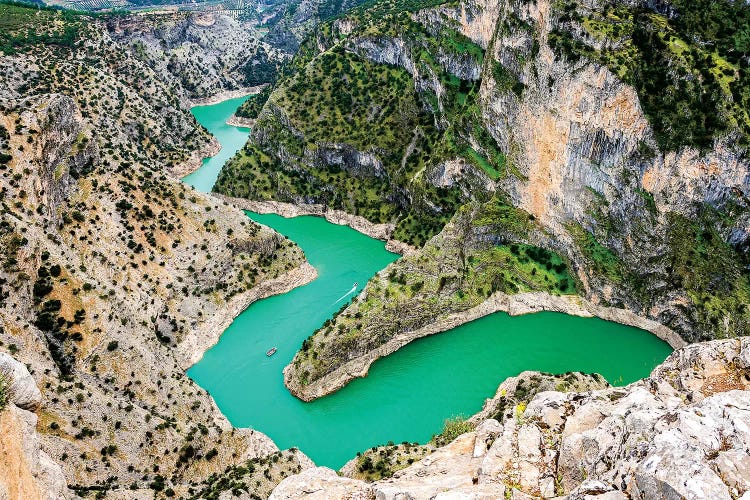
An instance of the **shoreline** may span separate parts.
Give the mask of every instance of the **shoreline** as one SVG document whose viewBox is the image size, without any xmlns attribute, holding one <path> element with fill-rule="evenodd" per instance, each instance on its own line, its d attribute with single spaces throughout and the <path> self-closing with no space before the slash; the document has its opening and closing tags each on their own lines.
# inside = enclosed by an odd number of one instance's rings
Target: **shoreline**
<svg viewBox="0 0 750 500">
<path fill-rule="evenodd" d="M 512 295 L 496 292 L 484 302 L 470 309 L 437 319 L 434 323 L 413 331 L 401 333 L 375 349 L 342 365 L 330 373 L 306 386 L 301 385 L 292 375 L 293 364 L 291 363 L 284 368 L 284 384 L 295 397 L 308 402 L 333 393 L 342 388 L 354 379 L 367 376 L 370 367 L 377 360 L 393 353 L 416 339 L 444 332 L 488 315 L 499 312 L 505 312 L 513 316 L 545 311 L 558 312 L 581 317 L 594 317 L 642 329 L 656 336 L 667 343 L 675 350 L 688 344 L 674 331 L 659 323 L 640 316 L 630 311 L 597 305 L 580 296 L 574 295 L 558 296 L 540 292 L 529 292 Z"/>
<path fill-rule="evenodd" d="M 306 259 L 299 266 L 277 277 L 259 284 L 251 289 L 233 297 L 212 316 L 191 332 L 180 342 L 177 348 L 177 353 L 182 365 L 181 368 L 185 371 L 201 360 L 206 351 L 218 343 L 223 333 L 242 312 L 255 302 L 276 295 L 287 293 L 296 288 L 312 282 L 318 275 L 317 271 Z"/>
<path fill-rule="evenodd" d="M 418 330 L 403 333 L 391 339 L 385 344 L 343 365 L 310 385 L 302 386 L 291 377 L 292 363 L 283 369 L 284 384 L 294 396 L 304 401 L 310 401 L 337 391 L 353 380 L 367 375 L 370 367 L 376 360 L 393 353 L 413 340 L 449 330 L 496 312 L 505 312 L 512 316 L 544 311 L 552 311 L 583 317 L 594 317 L 642 329 L 651 333 L 667 343 L 675 350 L 688 344 L 675 332 L 658 322 L 639 316 L 631 311 L 597 305 L 580 296 L 556 296 L 541 292 L 530 292 L 513 295 L 496 292 L 484 302 L 468 310 L 448 315 Z M 307 215 L 322 217 L 331 223 L 347 226 L 367 236 L 386 242 L 385 249 L 404 256 L 416 253 L 419 249 L 391 237 L 395 228 L 394 224 L 375 224 L 360 216 L 354 215 L 319 204 L 297 204 L 274 201 L 261 201 L 230 197 L 216 193 L 209 194 L 243 209 L 262 214 L 276 214 L 286 218 Z M 317 272 L 306 260 L 302 265 L 290 272 L 231 299 L 223 311 L 206 322 L 208 331 L 206 336 L 215 340 L 191 356 L 192 364 L 199 361 L 205 351 L 217 342 L 223 332 L 242 311 L 255 301 L 269 296 L 288 292 L 315 279 Z M 219 94 L 199 102 L 215 103 L 243 95 L 239 90 Z M 225 123 L 235 126 L 252 126 L 256 121 L 232 115 Z"/>
<path fill-rule="evenodd" d="M 203 161 L 218 154 L 221 150 L 222 146 L 214 135 L 210 134 L 210 142 L 204 147 L 192 152 L 188 158 L 182 162 L 172 167 L 167 169 L 168 174 L 180 180 L 184 177 L 193 173 L 203 166 Z M 256 94 L 262 90 L 267 84 L 259 86 L 221 92 L 208 97 L 192 99 L 188 100 L 188 111 L 196 106 L 204 106 L 217 104 L 230 99 Z M 229 125 L 240 127 L 249 128 L 255 123 L 253 119 L 251 124 L 242 120 L 251 120 L 237 117 L 234 114 L 225 122 Z"/>
<path fill-rule="evenodd" d="M 226 100 L 242 97 L 249 95 L 256 94 L 263 90 L 267 84 L 262 84 L 262 85 L 234 90 L 226 90 L 210 96 L 201 98 L 193 98 L 189 99 L 189 108 L 197 106 L 206 106 L 218 104 Z"/>
<path fill-rule="evenodd" d="M 409 255 L 416 253 L 418 249 L 406 243 L 391 238 L 395 225 L 390 223 L 378 224 L 373 223 L 361 216 L 353 215 L 340 210 L 330 209 L 320 204 L 308 204 L 304 205 L 274 201 L 258 201 L 231 197 L 216 193 L 210 194 L 238 206 L 243 209 L 262 214 L 275 214 L 288 218 L 306 215 L 322 217 L 332 224 L 345 225 L 369 237 L 386 242 L 386 250 L 401 255 Z"/>
<path fill-rule="evenodd" d="M 192 152 L 189 158 L 167 170 L 169 175 L 179 180 L 201 168 L 205 159 L 215 156 L 221 151 L 222 147 L 218 140 L 215 136 L 211 135 L 211 138 L 208 144 L 202 148 Z"/>
<path fill-rule="evenodd" d="M 240 117 L 234 114 L 225 122 L 228 125 L 237 127 L 246 128 L 250 128 L 254 127 L 257 120 L 252 118 Z"/>
</svg>

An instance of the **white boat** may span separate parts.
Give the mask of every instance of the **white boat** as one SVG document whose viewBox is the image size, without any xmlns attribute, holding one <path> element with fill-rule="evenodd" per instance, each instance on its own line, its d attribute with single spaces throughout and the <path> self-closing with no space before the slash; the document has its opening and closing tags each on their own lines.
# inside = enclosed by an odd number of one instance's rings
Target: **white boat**
<svg viewBox="0 0 750 500">
<path fill-rule="evenodd" d="M 270 349 L 266 352 L 266 355 L 270 357 L 276 353 L 277 349 L 278 348 L 274 347 Z"/>
</svg>

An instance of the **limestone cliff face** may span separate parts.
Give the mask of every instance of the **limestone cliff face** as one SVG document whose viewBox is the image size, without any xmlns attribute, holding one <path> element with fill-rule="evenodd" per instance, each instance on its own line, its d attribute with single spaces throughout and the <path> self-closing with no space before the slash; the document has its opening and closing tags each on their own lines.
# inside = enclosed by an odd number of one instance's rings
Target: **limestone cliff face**
<svg viewBox="0 0 750 500">
<path fill-rule="evenodd" d="M 279 66 L 290 56 L 261 41 L 261 34 L 248 23 L 242 23 L 227 16 L 210 13 L 185 13 L 121 16 L 109 18 L 107 22 L 109 33 L 135 57 L 148 65 L 165 81 L 178 81 L 190 99 L 200 99 L 214 96 L 223 92 L 254 88 L 274 81 Z"/>
<path fill-rule="evenodd" d="M 316 75 L 319 68 L 357 66 L 373 78 L 395 68 L 407 74 L 407 88 L 383 85 L 387 91 L 365 95 L 372 103 L 359 115 L 354 111 L 330 126 L 340 152 L 346 144 L 358 154 L 330 155 L 315 122 L 306 121 L 295 96 L 304 91 L 306 106 L 318 110 L 323 124 L 346 90 L 357 103 L 356 71 L 333 73 L 324 89 L 311 92 L 302 80 L 291 77 L 278 84 L 260 118 L 244 154 L 223 171 L 219 188 L 225 194 L 333 206 L 394 227 L 393 237 L 423 248 L 418 256 L 395 264 L 374 280 L 357 301 L 335 319 L 332 330 L 340 332 L 314 362 L 302 351 L 286 371 L 287 385 L 306 399 L 339 388 L 343 380 L 332 372 L 346 373 L 345 380 L 366 373 L 367 361 L 394 350 L 393 339 L 412 340 L 430 323 L 441 323 L 448 314 L 465 313 L 483 301 L 486 308 L 497 299 L 489 292 L 474 298 L 467 284 L 468 260 L 487 270 L 495 265 L 486 252 L 487 245 L 527 244 L 560 254 L 575 283 L 575 293 L 594 307 L 614 308 L 657 324 L 688 342 L 747 334 L 750 328 L 750 259 L 750 172 L 741 123 L 713 134 L 709 142 L 677 137 L 653 116 L 653 97 L 645 95 L 634 74 L 654 67 L 654 55 L 636 48 L 635 24 L 665 38 L 666 66 L 684 65 L 678 49 L 690 41 L 671 27 L 678 13 L 667 4 L 643 2 L 533 2 L 505 0 L 478 2 L 474 0 L 411 11 L 407 5 L 395 13 L 386 8 L 356 11 L 321 28 L 294 60 L 300 75 Z M 374 113 L 389 119 L 389 95 L 405 95 L 395 121 L 414 133 L 393 137 L 384 130 L 365 138 L 341 131 L 336 123 L 363 120 Z M 737 97 L 718 85 L 710 97 L 730 108 Z M 701 107 L 684 100 L 674 105 L 687 122 Z M 356 332 L 347 319 L 361 310 L 368 311 Z M 415 286 L 414 291 L 394 298 L 387 292 L 400 285 Z M 551 291 L 547 307 L 555 309 L 556 294 L 572 292 L 572 287 Z M 487 212 L 487 199 L 513 207 Z M 679 81 L 692 81 L 700 71 L 687 68 Z M 407 317 L 394 331 L 393 323 L 379 320 L 383 317 Z M 501 278 L 477 284 L 496 292 Z M 725 74 L 746 79 L 745 73 L 730 65 Z M 664 95 L 681 93 L 666 82 Z M 421 116 L 432 123 L 408 121 L 407 116 Z M 373 207 L 372 192 L 380 194 L 380 203 Z M 320 335 L 314 335 L 310 345 L 317 348 Z M 461 304 L 451 295 L 461 289 Z M 429 241 L 438 226 L 443 232 Z M 408 283 L 393 281 L 406 275 Z M 509 265 L 504 274 L 517 272 Z"/>
<path fill-rule="evenodd" d="M 492 71 L 485 71 L 481 91 L 483 121 L 519 172 L 499 184 L 515 204 L 536 217 L 551 232 L 551 245 L 564 250 L 573 263 L 590 299 L 620 305 L 652 318 L 680 331 L 688 340 L 747 332 L 748 324 L 745 314 L 720 313 L 713 326 L 690 306 L 697 300 L 687 284 L 676 286 L 670 245 L 691 244 L 690 240 L 677 243 L 670 227 L 682 220 L 691 221 L 741 250 L 748 247 L 750 222 L 747 201 L 750 190 L 750 165 L 732 135 L 718 137 L 708 152 L 685 146 L 673 151 L 661 150 L 641 106 L 637 92 L 604 66 L 586 59 L 571 61 L 550 48 L 549 34 L 564 28 L 562 13 L 547 1 L 503 3 L 487 65 L 500 64 L 524 87 L 520 95 L 501 86 Z M 593 269 L 570 228 L 572 223 L 589 231 L 621 260 L 624 271 L 632 275 L 617 283 Z M 605 51 L 609 42 L 575 31 L 575 35 Z M 728 214 L 726 223 L 704 222 L 706 211 Z M 594 2 L 586 5 L 586 12 L 602 11 L 605 4 Z"/>
<path fill-rule="evenodd" d="M 477 427 L 389 478 L 371 483 L 340 477 L 328 468 L 310 469 L 282 481 L 270 497 L 275 499 L 318 498 L 396 499 L 401 498 L 529 498 L 550 497 L 619 499 L 632 498 L 654 498 L 721 499 L 744 498 L 750 490 L 750 433 L 750 340 L 745 338 L 694 344 L 675 352 L 647 378 L 627 386 L 567 393 L 554 390 L 530 391 L 528 387 L 521 393 L 514 378 L 500 386 L 507 397 L 498 414 L 497 399 L 488 401 L 485 411 L 476 416 Z M 523 378 L 526 382 L 544 377 L 527 373 Z M 493 413 L 498 419 L 485 419 Z"/>
<path fill-rule="evenodd" d="M 22 499 L 37 500 L 56 500 L 68 498 L 67 484 L 60 466 L 56 463 L 42 450 L 40 437 L 36 430 L 38 419 L 36 412 L 41 404 L 41 394 L 26 367 L 7 354 L 0 352 L 0 391 L 9 398 L 0 410 L 0 498 L 11 500 Z"/>
</svg>

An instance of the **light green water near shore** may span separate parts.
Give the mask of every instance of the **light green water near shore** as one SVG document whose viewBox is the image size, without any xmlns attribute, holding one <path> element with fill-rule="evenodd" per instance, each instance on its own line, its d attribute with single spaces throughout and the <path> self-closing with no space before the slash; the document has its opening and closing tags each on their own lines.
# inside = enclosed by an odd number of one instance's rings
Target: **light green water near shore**
<svg viewBox="0 0 750 500">
<path fill-rule="evenodd" d="M 246 143 L 250 129 L 227 125 L 226 120 L 230 118 L 236 109 L 247 100 L 247 96 L 222 101 L 218 104 L 192 107 L 191 111 L 198 121 L 202 125 L 217 138 L 222 147 L 218 154 L 210 158 L 204 159 L 201 168 L 181 179 L 201 192 L 210 192 L 217 179 L 222 166 Z"/>
<path fill-rule="evenodd" d="M 418 340 L 374 364 L 366 378 L 356 380 L 338 392 L 307 404 L 291 396 L 283 384 L 282 370 L 305 339 L 343 305 L 335 302 L 357 282 L 361 285 L 398 256 L 386 251 L 383 244 L 346 227 L 335 225 L 316 217 L 283 218 L 279 216 L 248 213 L 250 218 L 271 227 L 298 243 L 320 275 L 314 282 L 290 292 L 254 303 L 235 320 L 218 341 L 187 374 L 211 394 L 224 414 L 236 427 L 252 427 L 270 436 L 280 448 L 298 447 L 318 464 L 337 468 L 360 451 L 388 441 L 426 441 L 441 429 L 445 418 L 476 413 L 502 380 L 527 369 L 560 373 L 575 370 L 600 373 L 612 383 L 621 385 L 645 376 L 672 351 L 667 344 L 645 331 L 593 318 L 579 318 L 556 313 L 541 313 L 514 318 L 499 312 L 447 332 Z M 223 143 L 225 126 L 214 128 L 210 124 L 222 122 L 232 113 L 222 106 L 193 108 L 197 118 Z M 204 180 L 201 169 L 189 179 L 201 191 L 217 174 L 209 172 Z M 279 351 L 270 359 L 264 352 L 275 345 Z"/>
</svg>

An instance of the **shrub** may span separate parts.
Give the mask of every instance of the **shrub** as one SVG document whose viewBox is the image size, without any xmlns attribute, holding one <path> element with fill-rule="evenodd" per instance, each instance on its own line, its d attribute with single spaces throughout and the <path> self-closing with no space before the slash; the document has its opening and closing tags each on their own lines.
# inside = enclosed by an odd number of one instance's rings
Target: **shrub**
<svg viewBox="0 0 750 500">
<path fill-rule="evenodd" d="M 433 441 L 438 446 L 443 446 L 448 444 L 461 435 L 474 429 L 474 425 L 459 416 L 445 420 L 443 429 L 441 433 L 433 437 Z"/>
</svg>

